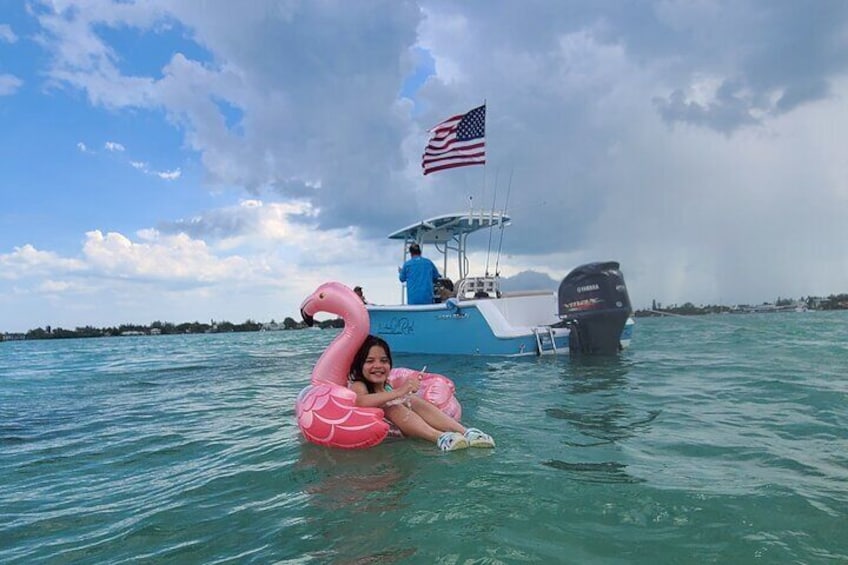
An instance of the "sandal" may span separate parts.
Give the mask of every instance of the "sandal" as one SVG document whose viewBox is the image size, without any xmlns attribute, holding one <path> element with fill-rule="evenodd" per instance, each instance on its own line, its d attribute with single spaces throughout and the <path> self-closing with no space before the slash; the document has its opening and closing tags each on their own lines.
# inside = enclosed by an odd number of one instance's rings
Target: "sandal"
<svg viewBox="0 0 848 565">
<path fill-rule="evenodd" d="M 491 448 L 495 447 L 494 439 L 489 435 L 476 428 L 468 428 L 465 433 L 464 436 L 469 446 L 480 448 Z"/>
<path fill-rule="evenodd" d="M 461 434 L 457 432 L 445 432 L 439 436 L 436 443 L 440 450 L 445 451 L 452 451 L 467 448 L 469 444 L 465 437 Z"/>
</svg>

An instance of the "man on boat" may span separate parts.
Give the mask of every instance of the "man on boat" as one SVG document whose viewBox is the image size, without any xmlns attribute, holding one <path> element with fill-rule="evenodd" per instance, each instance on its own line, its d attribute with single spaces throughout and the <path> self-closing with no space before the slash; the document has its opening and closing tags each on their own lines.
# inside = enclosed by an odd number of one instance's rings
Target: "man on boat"
<svg viewBox="0 0 848 565">
<path fill-rule="evenodd" d="M 399 270 L 399 280 L 406 283 L 408 304 L 432 304 L 434 283 L 441 278 L 436 266 L 428 259 L 421 255 L 421 247 L 416 243 L 412 243 L 409 248 L 410 257 Z"/>
</svg>

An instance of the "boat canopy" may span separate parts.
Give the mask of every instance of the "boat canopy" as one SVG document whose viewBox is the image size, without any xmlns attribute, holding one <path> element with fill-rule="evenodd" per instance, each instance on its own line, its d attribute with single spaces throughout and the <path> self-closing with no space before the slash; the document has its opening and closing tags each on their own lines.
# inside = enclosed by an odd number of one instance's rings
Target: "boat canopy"
<svg viewBox="0 0 848 565">
<path fill-rule="evenodd" d="M 468 263 L 466 255 L 466 240 L 468 235 L 482 229 L 498 227 L 502 229 L 511 223 L 510 217 L 504 213 L 493 211 L 471 211 L 464 213 L 445 214 L 421 221 L 391 233 L 387 238 L 404 241 L 404 261 L 408 254 L 408 244 L 413 243 L 435 245 L 436 250 L 443 256 L 443 274 L 447 276 L 448 255 L 450 251 L 455 251 L 458 262 L 458 280 L 466 277 L 468 269 Z"/>
</svg>

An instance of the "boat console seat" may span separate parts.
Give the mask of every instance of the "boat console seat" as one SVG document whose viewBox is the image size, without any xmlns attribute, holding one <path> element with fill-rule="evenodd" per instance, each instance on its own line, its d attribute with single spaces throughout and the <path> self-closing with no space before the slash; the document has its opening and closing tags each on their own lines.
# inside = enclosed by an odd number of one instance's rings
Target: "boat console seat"
<svg viewBox="0 0 848 565">
<path fill-rule="evenodd" d="M 499 285 L 499 277 L 467 277 L 457 283 L 457 291 L 456 296 L 461 300 L 488 298 L 495 298 L 500 296 Z"/>
<path fill-rule="evenodd" d="M 448 299 L 456 296 L 455 288 L 453 282 L 448 278 L 439 278 L 434 285 L 434 303 L 440 303 L 445 301 Z"/>
</svg>

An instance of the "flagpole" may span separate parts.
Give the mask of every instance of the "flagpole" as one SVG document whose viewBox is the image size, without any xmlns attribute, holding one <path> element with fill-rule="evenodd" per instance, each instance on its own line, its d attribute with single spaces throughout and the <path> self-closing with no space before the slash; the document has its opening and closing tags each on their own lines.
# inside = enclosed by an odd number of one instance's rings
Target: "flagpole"
<svg viewBox="0 0 848 565">
<path fill-rule="evenodd" d="M 487 157 L 484 163 L 483 172 L 482 191 L 480 203 L 480 221 L 482 226 L 483 216 L 486 199 L 486 185 L 488 161 Z M 485 97 L 484 100 L 483 106 L 485 109 L 486 115 L 486 119 L 488 122 L 488 111 L 487 100 Z M 490 154 L 489 153 L 488 141 L 486 141 L 486 155 Z M 484 141 L 487 137 L 484 133 Z M 472 219 L 473 222 L 473 216 Z"/>
<path fill-rule="evenodd" d="M 480 200 L 480 214 L 481 212 L 480 220 L 482 224 L 482 210 L 485 205 L 486 199 L 486 185 L 487 165 L 485 162 L 482 173 L 482 182 Z M 484 100 L 484 107 L 485 105 L 485 98 Z"/>
</svg>

